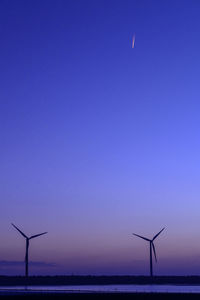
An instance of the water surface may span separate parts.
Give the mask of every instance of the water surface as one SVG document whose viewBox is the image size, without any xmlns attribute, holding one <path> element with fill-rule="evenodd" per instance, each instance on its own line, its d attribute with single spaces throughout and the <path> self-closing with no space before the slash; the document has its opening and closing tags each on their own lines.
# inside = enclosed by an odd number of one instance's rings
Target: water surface
<svg viewBox="0 0 200 300">
<path fill-rule="evenodd" d="M 15 293 L 26 293 L 47 292 L 49 293 L 54 292 L 67 293 L 71 292 L 78 293 L 86 293 L 99 292 L 106 293 L 104 292 L 113 293 L 200 293 L 200 286 L 178 285 L 78 285 L 68 286 L 62 285 L 64 286 L 29 286 L 25 287 L 21 286 L 8 286 L 10 287 L 4 286 L 0 287 L 0 292 Z"/>
</svg>

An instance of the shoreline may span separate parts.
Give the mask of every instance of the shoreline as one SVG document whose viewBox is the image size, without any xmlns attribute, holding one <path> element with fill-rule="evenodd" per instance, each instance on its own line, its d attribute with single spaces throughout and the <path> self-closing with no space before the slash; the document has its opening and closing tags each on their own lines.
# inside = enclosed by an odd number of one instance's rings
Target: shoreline
<svg viewBox="0 0 200 300">
<path fill-rule="evenodd" d="M 0 299 L 30 299 L 34 300 L 43 299 L 43 300 L 48 299 L 63 299 L 67 300 L 76 299 L 80 300 L 85 299 L 91 300 L 95 299 L 104 300 L 109 300 L 113 299 L 118 300 L 145 300 L 143 299 L 152 300 L 168 300 L 176 299 L 176 300 L 180 299 L 184 300 L 195 299 L 199 299 L 199 294 L 193 293 L 189 293 L 185 294 L 181 293 L 107 293 L 109 292 L 101 293 L 97 292 L 97 293 L 92 292 L 90 293 L 71 293 L 73 292 L 65 293 L 48 293 L 44 292 L 30 293 L 9 293 L 3 292 L 5 293 L 0 293 Z"/>
<path fill-rule="evenodd" d="M 59 286 L 63 285 L 67 286 L 72 285 L 129 285 L 150 285 L 154 284 L 159 285 L 192 285 L 197 286 L 195 285 L 200 285 L 200 276 L 156 276 L 152 278 L 148 276 L 94 276 L 90 275 L 86 276 L 77 276 L 73 275 L 71 276 L 31 276 L 27 278 L 23 276 L 0 276 L 0 286 L 26 286 L 24 285 L 33 286 Z"/>
</svg>

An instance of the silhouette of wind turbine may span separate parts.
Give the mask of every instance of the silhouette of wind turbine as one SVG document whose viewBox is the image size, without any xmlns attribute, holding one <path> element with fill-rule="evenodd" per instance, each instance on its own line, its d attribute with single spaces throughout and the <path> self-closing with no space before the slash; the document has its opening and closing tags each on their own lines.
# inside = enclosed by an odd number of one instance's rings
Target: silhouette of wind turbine
<svg viewBox="0 0 200 300">
<path fill-rule="evenodd" d="M 42 235 L 47 234 L 47 232 L 45 232 L 31 236 L 31 237 L 26 236 L 19 228 L 12 223 L 11 224 L 26 240 L 26 245 L 25 260 L 25 275 L 27 278 L 29 274 L 28 273 L 28 260 L 29 256 L 28 255 L 29 245 L 29 241 L 32 239 Z"/>
<path fill-rule="evenodd" d="M 133 235 L 134 235 L 149 242 L 150 244 L 150 276 L 153 277 L 153 271 L 152 256 L 152 248 L 153 250 L 154 255 L 156 263 L 157 261 L 156 251 L 155 248 L 154 241 L 160 234 L 165 228 L 164 228 L 156 234 L 151 241 L 150 239 L 149 239 L 145 237 L 133 233 Z"/>
</svg>

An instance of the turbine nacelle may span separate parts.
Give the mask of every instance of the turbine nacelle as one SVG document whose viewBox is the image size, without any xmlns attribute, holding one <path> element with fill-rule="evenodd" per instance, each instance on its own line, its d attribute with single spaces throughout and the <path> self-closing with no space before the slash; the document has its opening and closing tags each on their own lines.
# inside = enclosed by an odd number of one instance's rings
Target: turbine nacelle
<svg viewBox="0 0 200 300">
<path fill-rule="evenodd" d="M 133 235 L 134 235 L 143 239 L 147 241 L 152 242 L 158 237 L 165 228 L 166 227 L 162 228 L 152 239 L 149 239 L 143 236 L 133 233 Z"/>
<path fill-rule="evenodd" d="M 33 235 L 30 237 L 26 236 L 17 226 L 12 223 L 10 224 L 25 238 L 29 240 L 40 236 L 46 234 L 48 233 L 46 232 L 44 232 L 39 234 Z"/>
</svg>

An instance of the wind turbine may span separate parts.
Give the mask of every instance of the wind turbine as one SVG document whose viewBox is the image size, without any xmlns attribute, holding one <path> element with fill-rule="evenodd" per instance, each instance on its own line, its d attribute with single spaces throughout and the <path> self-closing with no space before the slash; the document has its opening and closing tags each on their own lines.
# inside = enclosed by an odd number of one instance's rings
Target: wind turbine
<svg viewBox="0 0 200 300">
<path fill-rule="evenodd" d="M 165 228 L 164 228 L 156 234 L 151 240 L 145 237 L 133 233 L 133 235 L 134 235 L 149 242 L 150 244 L 150 276 L 153 277 L 153 271 L 152 256 L 152 248 L 153 250 L 156 263 L 157 261 L 156 252 L 154 244 L 154 241 L 160 234 Z"/>
<path fill-rule="evenodd" d="M 26 245 L 25 260 L 25 276 L 28 277 L 28 258 L 29 242 L 30 240 L 39 236 L 46 234 L 48 232 L 45 232 L 31 236 L 31 237 L 26 236 L 19 228 L 12 223 L 11 223 L 14 228 L 26 239 Z"/>
</svg>

